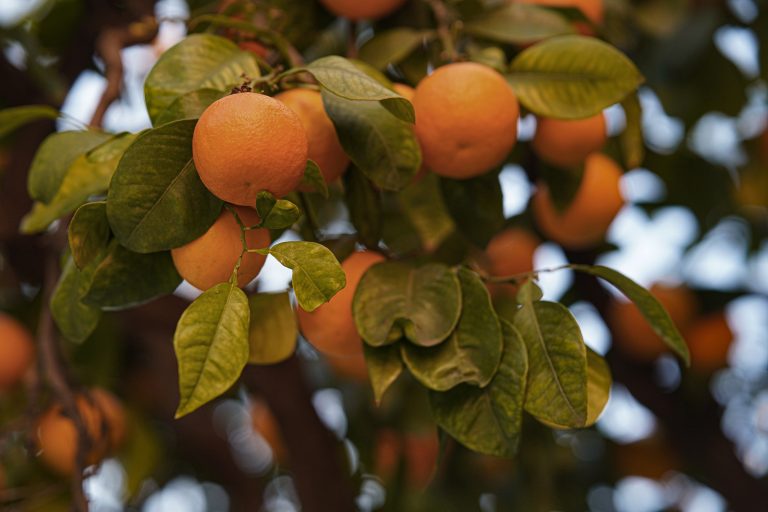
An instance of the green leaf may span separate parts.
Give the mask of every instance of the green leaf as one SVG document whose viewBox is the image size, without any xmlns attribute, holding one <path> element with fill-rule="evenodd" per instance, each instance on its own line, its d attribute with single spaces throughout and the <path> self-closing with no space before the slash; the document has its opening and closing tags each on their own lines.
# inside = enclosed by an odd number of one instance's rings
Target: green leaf
<svg viewBox="0 0 768 512">
<path fill-rule="evenodd" d="M 221 283 L 208 290 L 195 300 L 183 313 L 177 325 L 173 342 L 178 362 L 180 402 L 174 418 L 182 417 L 222 394 L 237 381 L 249 358 L 248 332 L 250 313 L 247 296 L 239 287 L 230 283 Z"/>
<path fill-rule="evenodd" d="M 91 262 L 99 255 L 105 251 L 109 242 L 110 230 L 106 215 L 106 203 L 102 201 L 83 204 L 75 213 L 68 227 L 68 239 L 73 258 L 77 268 L 82 269 Z"/>
<path fill-rule="evenodd" d="M 182 281 L 176 270 L 169 251 L 145 254 L 132 252 L 113 240 L 104 259 L 99 264 L 95 270 L 91 287 L 83 298 L 83 303 L 109 310 L 127 308 L 147 302 L 157 297 L 172 293 Z"/>
<path fill-rule="evenodd" d="M 78 343 L 85 341 L 96 328 L 101 316 L 101 309 L 83 303 L 81 299 L 89 289 L 96 268 L 98 264 L 98 260 L 93 261 L 81 270 L 78 270 L 73 258 L 69 257 L 64 267 L 61 277 L 52 295 L 50 304 L 52 316 L 62 334 L 66 339 Z"/>
<path fill-rule="evenodd" d="M 309 159 L 303 176 L 301 182 L 301 186 L 309 189 L 322 195 L 323 198 L 327 199 L 329 195 L 327 184 L 318 165 L 313 160 Z"/>
<path fill-rule="evenodd" d="M 48 204 L 35 202 L 32 211 L 23 218 L 20 228 L 22 232 L 27 234 L 36 233 L 44 230 L 55 220 L 64 215 L 73 211 L 86 201 L 91 196 L 104 193 L 108 187 L 113 174 L 123 154 L 137 136 L 133 134 L 119 134 L 88 153 L 77 158 L 67 171 L 55 196 Z"/>
<path fill-rule="evenodd" d="M 345 199 L 352 224 L 357 232 L 361 242 L 368 247 L 376 248 L 382 236 L 383 221 L 382 216 L 381 194 L 356 166 L 351 166 L 343 177 L 344 185 Z"/>
<path fill-rule="evenodd" d="M 353 314 L 357 329 L 367 344 L 375 347 L 392 343 L 404 335 L 415 344 L 427 347 L 437 345 L 448 337 L 457 325 L 461 311 L 461 288 L 456 274 L 443 264 L 428 264 L 417 268 L 403 262 L 385 262 L 371 267 L 363 276 L 357 287 L 353 303 Z"/>
<path fill-rule="evenodd" d="M 459 230 L 471 241 L 479 246 L 484 248 L 493 236 L 503 228 L 505 222 L 501 187 L 497 173 L 490 173 L 465 180 L 455 180 L 441 177 L 440 182 L 445 204 Z"/>
<path fill-rule="evenodd" d="M 158 126 L 177 120 L 188 119 L 198 119 L 202 114 L 211 104 L 230 93 L 214 89 L 200 89 L 183 94 L 178 97 L 164 110 L 157 117 L 154 124 Z"/>
<path fill-rule="evenodd" d="M 604 279 L 617 288 L 634 303 L 653 329 L 661 338 L 684 362 L 686 366 L 690 366 L 690 355 L 687 345 L 666 310 L 650 292 L 627 277 L 613 269 L 602 266 L 594 266 L 573 264 L 570 268 Z"/>
<path fill-rule="evenodd" d="M 292 355 L 296 348 L 298 333 L 295 314 L 291 305 L 289 295 L 286 291 L 281 293 L 261 293 L 253 295 L 248 298 L 250 313 L 249 342 L 250 350 L 249 363 L 263 365 L 273 364 L 283 361 Z"/>
<path fill-rule="evenodd" d="M 438 176 L 432 173 L 428 173 L 421 179 L 412 183 L 398 194 L 399 202 L 403 212 L 420 236 L 423 246 L 429 251 L 436 248 L 457 228 L 449 212 L 442 193 Z"/>
<path fill-rule="evenodd" d="M 462 384 L 446 392 L 431 391 L 429 395 L 434 418 L 438 425 L 449 434 L 469 449 L 485 454 L 506 457 L 512 457 L 516 453 L 521 432 L 522 414 L 528 365 L 525 346 L 520 334 L 509 322 L 501 320 L 504 344 L 503 353 L 497 372 L 486 388 L 479 388 L 466 384 Z"/>
<path fill-rule="evenodd" d="M 573 427 L 578 427 L 585 424 L 587 417 L 587 361 L 586 350 L 579 327 L 574 317 L 566 307 L 558 303 L 526 300 L 514 317 L 514 324 L 520 332 L 527 347 L 529 364 L 525 409 L 534 416 L 548 423 Z"/>
<path fill-rule="evenodd" d="M 403 365 L 400 354 L 399 348 L 397 344 L 374 348 L 364 343 L 363 349 L 370 380 L 374 393 L 374 398 L 378 406 L 381 401 L 385 393 L 401 374 L 403 369 Z"/>
<path fill-rule="evenodd" d="M 224 38 L 209 34 L 193 34 L 184 39 L 161 56 L 147 77 L 144 88 L 148 114 L 156 126 L 161 114 L 174 103 L 179 96 L 202 89 L 210 89 L 226 91 L 244 81 L 243 74 L 252 79 L 261 76 L 256 60 L 250 52 L 242 51 L 232 42 Z"/>
<path fill-rule="evenodd" d="M 201 181 L 193 164 L 191 140 L 196 121 L 182 119 L 145 132 L 126 151 L 112 179 L 109 189 L 107 204 L 107 215 L 112 229 L 120 243 L 132 251 L 146 253 L 166 250 L 181 246 L 201 236 L 213 223 L 220 213 L 222 202 L 207 190 Z"/>
<path fill-rule="evenodd" d="M 523 105 L 537 115 L 565 119 L 577 119 L 596 115 L 605 108 L 622 100 L 642 83 L 644 79 L 633 63 L 616 48 L 593 37 L 571 35 L 551 38 L 528 48 L 520 53 L 512 62 L 508 80 Z"/>
<path fill-rule="evenodd" d="M 60 113 L 55 109 L 49 106 L 43 105 L 28 105 L 26 106 L 14 107 L 0 110 L 0 138 L 3 138 L 23 125 L 41 119 L 57 119 Z"/>
<path fill-rule="evenodd" d="M 565 168 L 549 165 L 544 162 L 540 162 L 539 169 L 539 174 L 542 180 L 547 184 L 553 204 L 556 210 L 561 213 L 565 211 L 573 201 L 578 191 L 582 181 L 584 170 L 583 164 L 570 168 Z"/>
<path fill-rule="evenodd" d="M 396 64 L 405 59 L 424 42 L 434 38 L 434 31 L 419 31 L 405 27 L 400 27 L 394 29 L 378 32 L 361 47 L 359 53 L 359 58 L 379 70 L 383 70 L 390 64 Z"/>
<path fill-rule="evenodd" d="M 621 104 L 625 114 L 626 122 L 626 126 L 620 137 L 622 153 L 625 165 L 627 169 L 633 169 L 639 167 L 643 162 L 645 151 L 642 127 L 642 111 L 638 96 L 635 93 L 626 97 Z"/>
<path fill-rule="evenodd" d="M 438 391 L 444 391 L 462 383 L 483 387 L 489 383 L 498 367 L 502 351 L 502 336 L 501 327 L 485 285 L 477 274 L 465 268 L 460 268 L 457 273 L 461 285 L 462 307 L 461 315 L 456 329 L 445 342 L 433 347 L 421 347 L 408 343 L 401 343 L 402 358 L 414 377 L 427 388 Z"/>
<path fill-rule="evenodd" d="M 337 96 L 350 100 L 373 102 L 378 102 L 388 111 L 406 123 L 415 123 L 415 115 L 413 107 L 409 101 L 377 81 L 356 67 L 353 63 L 342 57 L 336 56 L 327 56 L 319 59 L 300 69 L 310 72 L 325 90 Z"/>
<path fill-rule="evenodd" d="M 411 182 L 421 165 L 421 151 L 412 126 L 394 116 L 380 105 L 374 102 L 351 101 L 324 90 L 322 94 L 325 110 L 335 126 L 341 145 L 354 164 L 363 171 L 370 180 L 380 188 L 386 190 L 399 190 Z"/>
<path fill-rule="evenodd" d="M 256 209 L 259 216 L 262 219 L 261 226 L 269 229 L 284 229 L 293 225 L 301 217 L 301 212 L 297 206 L 291 201 L 284 199 L 276 199 L 269 191 L 261 191 L 257 193 L 256 204 Z"/>
<path fill-rule="evenodd" d="M 284 242 L 266 249 L 256 251 L 262 254 L 270 254 L 286 267 L 292 269 L 292 277 L 293 287 L 299 306 L 306 311 L 310 312 L 329 300 L 346 285 L 346 276 L 337 259 L 329 249 L 320 244 L 312 242 Z"/>
<path fill-rule="evenodd" d="M 484 13 L 478 17 L 472 19 L 464 25 L 464 29 L 468 34 L 504 43 L 523 45 L 534 43 L 555 36 L 575 33 L 575 29 L 568 19 L 556 12 L 536 5 L 512 3 Z"/>
<path fill-rule="evenodd" d="M 47 203 L 53 200 L 62 183 L 70 167 L 78 157 L 113 137 L 113 135 L 97 131 L 66 131 L 50 134 L 42 143 L 38 149 L 30 167 L 27 180 L 29 196 L 36 200 Z"/>
</svg>

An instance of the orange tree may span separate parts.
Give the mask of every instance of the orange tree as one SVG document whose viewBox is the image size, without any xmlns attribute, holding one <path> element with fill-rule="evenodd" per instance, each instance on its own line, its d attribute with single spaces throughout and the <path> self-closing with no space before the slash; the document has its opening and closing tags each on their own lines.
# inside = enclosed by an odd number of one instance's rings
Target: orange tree
<svg viewBox="0 0 768 512">
<path fill-rule="evenodd" d="M 9 252 L 16 282 L 39 283 L 38 291 L 17 295 L 16 304 L 30 303 L 36 322 L 39 364 L 23 379 L 16 367 L 9 387 L 9 430 L 24 433 L 34 449 L 9 453 L 14 484 L 47 481 L 36 471 L 37 457 L 73 479 L 70 493 L 53 489 L 81 510 L 83 472 L 132 436 L 111 418 L 123 408 L 85 386 L 104 382 L 119 388 L 132 413 L 135 431 L 147 427 L 140 421 L 142 406 L 179 429 L 179 440 L 201 444 L 208 438 L 184 432 L 185 423 L 203 414 L 210 418 L 212 403 L 236 396 L 239 389 L 263 396 L 274 416 L 269 427 L 275 453 L 287 453 L 303 510 L 350 511 L 373 466 L 353 464 L 353 479 L 333 438 L 312 409 L 306 378 L 299 367 L 321 364 L 295 356 L 300 331 L 341 374 L 363 376 L 365 403 L 378 405 L 354 420 L 399 429 L 394 441 L 373 447 L 375 435 L 362 435 L 359 448 L 365 461 L 375 454 L 399 458 L 414 482 L 428 481 L 438 455 L 429 436 L 414 433 L 438 428 L 442 459 L 435 479 L 444 478 L 458 445 L 483 456 L 511 458 L 523 467 L 531 461 L 517 455 L 526 444 L 540 442 L 542 431 L 589 428 L 607 405 L 612 365 L 586 346 L 579 325 L 565 303 L 543 300 L 539 275 L 568 269 L 577 273 L 574 295 L 591 300 L 603 312 L 608 300 L 599 280 L 612 284 L 636 306 L 652 331 L 685 367 L 689 349 L 663 305 L 650 292 L 615 270 L 593 264 L 595 255 L 605 250 L 605 233 L 623 203 L 617 181 L 622 170 L 638 167 L 645 159 L 637 88 L 645 79 L 634 63 L 613 43 L 632 46 L 603 25 L 602 3 L 230 1 L 209 5 L 195 1 L 188 35 L 160 56 L 143 85 L 151 127 L 137 133 L 108 133 L 99 128 L 119 85 L 119 48 L 142 40 L 151 40 L 157 26 L 151 19 L 139 17 L 153 2 L 129 2 L 127 11 L 107 6 L 88 16 L 113 20 L 109 30 L 87 41 L 102 56 L 110 83 L 89 128 L 46 135 L 21 172 L 32 204 L 5 226 L 5 240 L 34 240 L 41 252 L 26 262 L 18 261 L 18 245 Z M 117 363 L 120 347 L 112 343 L 107 355 L 93 345 L 124 330 L 141 338 L 155 324 L 159 344 L 173 342 L 175 388 Z M 560 268 L 502 272 L 505 260 L 531 260 L 531 243 L 485 250 L 496 236 L 511 228 L 535 232 L 567 249 L 571 262 Z M 498 172 L 508 163 L 522 164 L 537 187 L 528 215 L 507 221 L 503 214 Z M 0 112 L 2 136 L 32 122 L 18 137 L 60 115 L 53 93 L 34 104 L 12 106 Z M 292 271 L 291 291 L 270 294 L 248 285 L 259 273 L 267 255 Z M 626 128 L 607 142 L 602 110 L 620 103 L 626 115 Z M 531 143 L 517 141 L 518 120 L 522 112 L 541 119 L 542 131 Z M 45 42 L 47 24 L 67 1 L 33 20 L 31 34 Z M 154 475 L 143 459 L 124 454 L 130 479 Z M 201 291 L 191 304 L 169 297 L 185 279 Z M 228 488 L 238 509 L 254 509 L 260 497 Z M 34 428 L 51 415 L 66 430 L 59 440 L 53 428 Z M 330 228 L 340 214 L 355 228 L 340 236 Z M 225 466 L 221 479 L 238 480 L 228 472 L 232 462 L 206 452 L 208 460 Z M 72 82 L 68 49 L 61 56 L 62 83 Z M 732 501 L 739 499 L 713 475 L 702 476 Z M 411 508 L 396 492 L 386 505 Z M 425 503 L 447 511 L 446 496 Z M 15 103 L 34 103 L 36 97 L 18 93 Z M 625 358 L 616 367 L 636 379 Z M 9 493 L 9 503 L 37 498 Z M 114 384 L 124 370 L 129 380 L 123 387 Z M 495 302 L 489 290 L 508 290 Z"/>
</svg>

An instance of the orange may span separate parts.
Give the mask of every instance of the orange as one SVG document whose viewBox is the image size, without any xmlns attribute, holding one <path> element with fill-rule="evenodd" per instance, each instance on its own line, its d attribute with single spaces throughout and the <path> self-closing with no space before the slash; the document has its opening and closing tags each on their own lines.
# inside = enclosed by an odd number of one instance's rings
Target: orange
<svg viewBox="0 0 768 512">
<path fill-rule="evenodd" d="M 515 0 L 521 3 L 534 4 L 546 7 L 570 7 L 579 9 L 590 21 L 596 25 L 600 25 L 603 20 L 603 0 Z"/>
<path fill-rule="evenodd" d="M 691 367 L 704 373 L 709 373 L 726 366 L 729 349 L 734 337 L 731 329 L 723 312 L 716 312 L 695 320 L 683 334 L 689 347 L 691 356 Z"/>
<path fill-rule="evenodd" d="M 125 416 L 120 402 L 110 393 L 102 389 L 96 388 L 89 391 L 89 396 L 80 395 L 76 397 L 76 404 L 90 438 L 90 449 L 86 457 L 86 465 L 96 464 L 119 448 L 125 438 Z M 66 416 L 61 405 L 57 404 L 49 408 L 39 419 L 37 427 L 37 443 L 41 460 L 48 468 L 61 475 L 71 475 L 75 468 L 75 462 L 78 440 L 78 435 L 74 422 Z"/>
<path fill-rule="evenodd" d="M 613 301 L 609 307 L 608 319 L 614 334 L 614 343 L 620 345 L 622 350 L 636 360 L 644 362 L 653 362 L 664 353 L 668 353 L 669 349 L 660 337 L 656 334 L 635 305 L 631 302 Z M 658 284 L 654 284 L 649 290 L 668 312 L 674 324 L 681 330 L 685 329 L 694 317 L 697 307 L 695 295 L 685 286 L 671 287 Z"/>
<path fill-rule="evenodd" d="M 383 17 L 389 14 L 404 4 L 406 0 L 321 0 L 321 3 L 329 10 L 335 14 L 352 20 L 367 19 L 375 19 Z"/>
<path fill-rule="evenodd" d="M 215 285 L 229 280 L 243 248 L 240 227 L 232 213 L 225 208 L 215 222 L 202 236 L 183 246 L 171 250 L 174 265 L 181 276 L 191 284 L 203 291 Z M 257 276 L 267 257 L 256 253 L 245 253 L 237 275 L 238 286 L 245 286 Z M 246 240 L 249 250 L 267 247 L 270 242 L 269 230 L 264 229 L 246 230 Z M 236 207 L 237 214 L 246 226 L 252 226 L 258 224 L 260 220 L 254 209 L 243 207 Z"/>
<path fill-rule="evenodd" d="M 505 277 L 532 271 L 534 267 L 533 259 L 535 250 L 541 242 L 535 235 L 524 229 L 513 227 L 504 230 L 496 234 L 487 245 L 485 253 L 489 264 L 489 272 L 490 276 Z M 517 286 L 513 284 L 489 284 L 489 290 L 494 294 L 505 294 L 512 295 L 516 294 Z"/>
<path fill-rule="evenodd" d="M 269 446 L 272 451 L 274 462 L 282 465 L 287 462 L 287 454 L 285 446 L 279 426 L 271 410 L 265 401 L 261 399 L 253 399 L 251 403 L 250 410 L 251 422 L 253 430 L 258 433 Z"/>
<path fill-rule="evenodd" d="M 264 59 L 268 57 L 270 52 L 268 48 L 259 43 L 255 41 L 243 41 L 238 44 L 238 46 L 241 50 L 248 51 L 260 58 Z"/>
<path fill-rule="evenodd" d="M 621 168 L 612 159 L 600 153 L 594 153 L 586 159 L 582 181 L 571 204 L 562 212 L 558 211 L 552 201 L 547 185 L 540 182 L 533 197 L 533 213 L 540 230 L 552 240 L 569 249 L 583 249 L 593 246 L 602 241 L 612 221 L 623 205 L 623 200 L 620 189 Z"/>
<path fill-rule="evenodd" d="M 595 116 L 583 119 L 573 120 L 564 120 L 549 118 L 538 118 L 536 131 L 532 144 L 533 149 L 541 159 L 550 164 L 562 167 L 572 167 L 580 164 L 591 154 L 601 149 L 607 139 L 605 117 L 601 113 Z"/>
<path fill-rule="evenodd" d="M 352 303 L 357 285 L 365 272 L 373 265 L 384 260 L 383 256 L 375 252 L 366 251 L 352 253 L 342 264 L 346 277 L 346 286 L 329 301 L 312 312 L 307 312 L 299 308 L 297 313 L 300 330 L 304 336 L 316 349 L 330 356 L 345 357 L 359 357 L 362 353 L 362 340 L 356 329 L 352 314 Z"/>
<path fill-rule="evenodd" d="M 282 197 L 296 188 L 301 180 L 306 166 L 308 143 L 306 133 L 298 116 L 281 102 L 265 95 L 253 93 L 239 93 L 227 96 L 211 104 L 202 114 L 195 128 L 192 141 L 193 159 L 202 182 L 215 195 L 226 202 L 254 207 L 258 191 L 266 190 L 278 197 Z"/>
<path fill-rule="evenodd" d="M 484 65 L 468 62 L 449 64 L 439 68 L 419 83 L 412 101 L 416 116 L 415 130 L 421 147 L 425 166 L 433 172 L 442 176 L 458 179 L 469 178 L 484 174 L 503 162 L 516 143 L 519 108 L 516 96 L 501 74 Z"/>
<path fill-rule="evenodd" d="M 33 338 L 27 329 L 10 315 L 0 312 L 0 391 L 8 390 L 17 384 L 32 364 L 35 356 L 35 346 Z"/>
<path fill-rule="evenodd" d="M 660 480 L 671 471 L 679 471 L 681 467 L 679 454 L 673 445 L 660 437 L 656 436 L 629 444 L 616 446 L 614 454 L 616 471 L 622 476 L 638 476 L 656 480 Z"/>
<path fill-rule="evenodd" d="M 366 384 L 369 382 L 369 376 L 365 358 L 362 352 L 346 356 L 332 356 L 328 355 L 326 359 L 333 372 L 340 377 Z"/>
<path fill-rule="evenodd" d="M 349 159 L 342 147 L 337 136 L 335 128 L 325 111 L 320 91 L 304 88 L 296 88 L 278 94 L 274 98 L 281 101 L 297 114 L 305 128 L 308 140 L 308 157 L 317 163 L 327 184 L 333 181 L 343 174 L 349 163 Z"/>
<path fill-rule="evenodd" d="M 432 478 L 439 454 L 439 441 L 434 431 L 406 432 L 402 433 L 390 428 L 382 428 L 376 434 L 375 457 L 375 473 L 386 481 L 395 477 L 401 458 L 404 458 L 406 481 L 411 488 L 420 489 L 426 488 Z"/>
</svg>

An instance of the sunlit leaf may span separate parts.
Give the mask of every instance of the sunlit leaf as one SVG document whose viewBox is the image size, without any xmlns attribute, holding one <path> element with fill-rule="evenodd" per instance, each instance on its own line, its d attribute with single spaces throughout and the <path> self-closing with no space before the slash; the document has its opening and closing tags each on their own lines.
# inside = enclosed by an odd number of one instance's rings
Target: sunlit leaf
<svg viewBox="0 0 768 512">
<path fill-rule="evenodd" d="M 250 321 L 249 334 L 250 354 L 248 362 L 254 364 L 275 364 L 288 358 L 294 352 L 297 343 L 298 333 L 295 314 L 291 305 L 289 296 L 287 292 L 280 293 L 261 293 L 252 295 L 248 299 L 250 311 Z"/>
<path fill-rule="evenodd" d="M 25 106 L 14 107 L 0 110 L 0 138 L 4 137 L 18 128 L 23 125 L 41 119 L 55 119 L 59 116 L 59 112 L 55 109 L 46 105 L 27 105 Z"/>
<path fill-rule="evenodd" d="M 261 219 L 261 226 L 270 229 L 284 229 L 293 225 L 301 217 L 301 212 L 297 206 L 291 201 L 284 199 L 276 199 L 272 194 L 267 191 L 261 191 L 257 193 L 256 204 L 256 211 Z"/>
</svg>

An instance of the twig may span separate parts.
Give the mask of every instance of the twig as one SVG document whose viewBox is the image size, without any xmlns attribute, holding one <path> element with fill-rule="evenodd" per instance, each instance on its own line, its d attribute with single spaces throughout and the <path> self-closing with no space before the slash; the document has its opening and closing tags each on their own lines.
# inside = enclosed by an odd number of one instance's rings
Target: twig
<svg viewBox="0 0 768 512">
<path fill-rule="evenodd" d="M 425 0 L 433 12 L 437 25 L 437 32 L 443 47 L 443 55 L 445 59 L 451 62 L 455 62 L 459 58 L 451 28 L 453 20 L 451 15 L 443 0 Z"/>
</svg>

